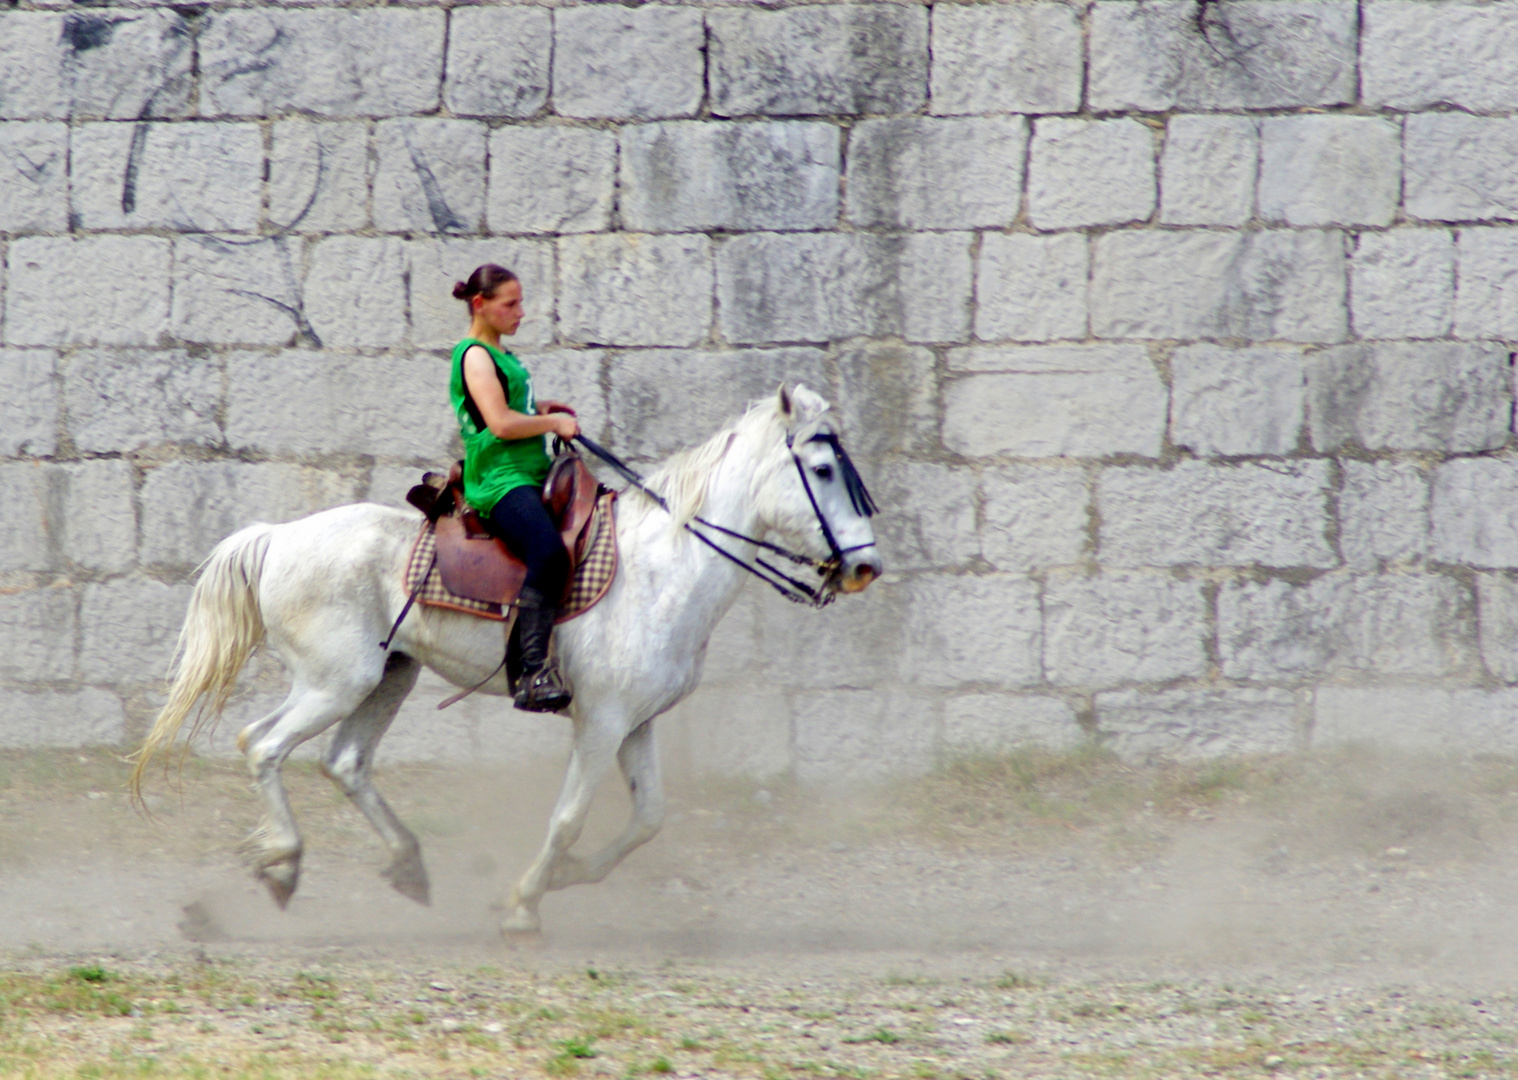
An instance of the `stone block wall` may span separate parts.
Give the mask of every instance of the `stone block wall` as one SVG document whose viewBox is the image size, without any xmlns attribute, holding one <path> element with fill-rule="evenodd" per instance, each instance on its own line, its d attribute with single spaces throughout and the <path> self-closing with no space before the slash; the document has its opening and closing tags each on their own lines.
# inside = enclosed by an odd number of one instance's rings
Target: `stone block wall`
<svg viewBox="0 0 1518 1080">
<path fill-rule="evenodd" d="M 887 578 L 865 595 L 810 615 L 753 590 L 717 634 L 703 688 L 665 724 L 669 758 L 697 770 L 820 779 L 921 770 L 949 754 L 1099 739 L 1130 756 L 1276 751 L 1339 738 L 1518 751 L 1518 460 L 1512 436 L 1518 311 L 1518 4 L 1435 0 L 1097 0 L 984 3 L 321 5 L 0 2 L 0 746 L 128 741 L 152 715 L 196 562 L 228 531 L 360 498 L 397 503 L 417 470 L 457 455 L 445 393 L 446 351 L 464 324 L 450 284 L 487 259 L 516 267 L 528 295 L 519 348 L 547 393 L 576 401 L 590 433 L 644 462 L 697 439 L 780 380 L 802 379 L 829 394 L 878 500 Z M 438 715 L 436 681 L 423 685 L 386 746 L 390 756 L 532 758 L 562 749 L 564 726 L 478 699 Z M 281 673 L 262 661 L 233 721 L 274 701 Z"/>
</svg>

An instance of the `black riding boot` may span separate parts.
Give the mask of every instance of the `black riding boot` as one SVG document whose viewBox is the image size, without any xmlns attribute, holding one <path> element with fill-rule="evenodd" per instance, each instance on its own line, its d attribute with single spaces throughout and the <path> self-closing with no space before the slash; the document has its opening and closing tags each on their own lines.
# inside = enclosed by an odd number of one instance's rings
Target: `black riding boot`
<svg viewBox="0 0 1518 1080">
<path fill-rule="evenodd" d="M 515 704 L 518 709 L 537 712 L 555 712 L 566 708 L 572 700 L 572 695 L 554 659 L 549 656 L 549 644 L 557 612 L 540 590 L 524 586 L 518 598 L 517 630 L 521 652 L 522 672 L 516 683 Z"/>
</svg>

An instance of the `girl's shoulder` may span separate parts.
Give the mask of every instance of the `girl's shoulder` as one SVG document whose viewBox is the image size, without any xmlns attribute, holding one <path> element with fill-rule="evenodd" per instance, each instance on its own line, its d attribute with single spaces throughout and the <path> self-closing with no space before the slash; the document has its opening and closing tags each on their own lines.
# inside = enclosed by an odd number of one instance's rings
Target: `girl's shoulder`
<svg viewBox="0 0 1518 1080">
<path fill-rule="evenodd" d="M 493 347 L 482 341 L 472 338 L 464 338 L 453 347 L 452 355 L 455 362 L 459 361 L 470 349 L 477 346 L 484 349 L 498 364 L 516 365 L 520 366 L 520 360 L 509 350 Z"/>
</svg>

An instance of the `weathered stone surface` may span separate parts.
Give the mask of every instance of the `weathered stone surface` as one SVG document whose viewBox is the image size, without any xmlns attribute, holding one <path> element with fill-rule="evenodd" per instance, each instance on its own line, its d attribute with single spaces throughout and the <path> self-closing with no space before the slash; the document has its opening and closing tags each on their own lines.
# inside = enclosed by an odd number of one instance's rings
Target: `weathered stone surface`
<svg viewBox="0 0 1518 1080">
<path fill-rule="evenodd" d="M 685 775 L 749 778 L 762 781 L 795 775 L 792 748 L 792 710 L 786 695 L 777 689 L 702 685 L 689 698 L 659 719 L 661 751 Z"/>
<path fill-rule="evenodd" d="M 556 287 L 553 247 L 547 240 L 437 238 L 407 242 L 404 246 L 408 269 L 409 301 L 413 344 L 421 348 L 450 349 L 466 334 L 469 323 L 468 307 L 451 294 L 455 283 L 466 280 L 476 267 L 488 262 L 504 266 L 518 275 L 523 291 L 524 317 L 516 335 L 504 344 L 512 349 L 543 345 L 553 340 Z"/>
<path fill-rule="evenodd" d="M 1440 575 L 1329 575 L 1300 586 L 1279 580 L 1225 584 L 1218 597 L 1218 643 L 1224 675 L 1233 678 L 1268 681 L 1363 673 L 1400 678 L 1429 677 L 1469 673 L 1474 664 L 1475 620 L 1471 594 L 1461 583 Z"/>
<path fill-rule="evenodd" d="M 1096 501 L 1101 521 L 1098 557 L 1107 566 L 1245 566 L 1250 565 L 1331 567 L 1339 561 L 1328 541 L 1329 463 L 1319 460 L 1229 465 L 1184 460 L 1171 469 L 1113 468 L 1103 470 L 1096 488 Z"/>
<path fill-rule="evenodd" d="M 1414 462 L 1363 462 L 1348 460 L 1341 462 L 1343 485 L 1339 496 L 1340 548 L 1350 569 L 1365 571 L 1378 569 L 1382 563 L 1405 563 L 1425 558 L 1429 543 L 1429 479 L 1426 471 Z"/>
<path fill-rule="evenodd" d="M 1249 0 L 1201 9 L 1190 0 L 1160 0 L 1139 4 L 1126 0 L 1101 0 L 1090 9 L 1089 105 L 1100 111 L 1139 110 L 1265 108 L 1340 104 L 1356 100 L 1357 8 L 1351 0 Z"/>
<path fill-rule="evenodd" d="M 68 227 L 68 127 L 64 123 L 42 122 L 0 122 L 0 233 L 53 233 L 66 231 Z"/>
<path fill-rule="evenodd" d="M 0 397 L 0 457 L 21 456 L 51 456 L 56 450 L 59 418 L 59 384 L 56 354 L 49 350 L 0 349 L 0 385 L 6 389 Z"/>
<path fill-rule="evenodd" d="M 1404 176 L 1404 197 L 1407 214 L 1428 220 L 1451 221 L 1518 220 L 1518 176 L 1510 166 L 1518 152 L 1518 117 L 1483 117 L 1447 112 L 1408 115 L 1405 125 Z"/>
<path fill-rule="evenodd" d="M 1009 466 L 982 472 L 983 520 L 979 549 L 985 560 L 1000 570 L 1023 571 L 1078 563 L 1087 556 L 1089 547 L 1089 483 L 1084 469 Z"/>
<path fill-rule="evenodd" d="M 712 112 L 717 116 L 858 114 L 910 112 L 922 104 L 926 96 L 928 57 L 928 15 L 923 6 L 889 3 L 835 4 L 772 10 L 715 8 L 708 15 Z"/>
<path fill-rule="evenodd" d="M 1098 737 L 1107 748 L 1126 760 L 1167 760 L 1284 753 L 1298 749 L 1294 696 L 1290 690 L 1241 688 L 1213 690 L 1170 690 L 1155 692 L 1128 689 L 1095 695 Z"/>
<path fill-rule="evenodd" d="M 721 334 L 734 343 L 825 341 L 855 336 L 881 336 L 899 332 L 902 325 L 902 294 L 903 260 L 910 259 L 913 249 L 905 237 L 855 233 L 753 233 L 730 238 L 717 251 L 717 289 Z"/>
<path fill-rule="evenodd" d="M 311 329 L 303 311 L 300 282 L 302 271 L 302 242 L 298 239 L 278 237 L 255 241 L 197 233 L 174 239 L 174 288 L 171 315 L 172 333 L 179 339 L 195 343 L 286 345 L 304 336 L 308 341 Z"/>
<path fill-rule="evenodd" d="M 227 357 L 226 435 L 230 447 L 263 452 L 309 454 L 339 452 L 404 457 L 437 462 L 446 461 L 456 448 L 458 425 L 440 388 L 447 386 L 448 361 L 429 356 L 353 356 L 306 350 L 290 350 L 277 353 L 237 353 Z"/>
<path fill-rule="evenodd" d="M 1386 342 L 1343 346 L 1316 353 L 1308 362 L 1309 411 L 1313 445 L 1322 452 L 1352 441 L 1368 449 L 1416 449 L 1460 452 L 1494 449 L 1508 438 L 1513 398 L 1507 349 L 1493 345 L 1440 342 L 1418 343 Z"/>
<path fill-rule="evenodd" d="M 1208 344 L 1178 348 L 1171 357 L 1172 393 L 1171 442 L 1201 455 L 1289 454 L 1296 448 L 1303 421 L 1306 380 L 1302 356 L 1299 350 L 1265 347 L 1230 349 Z"/>
<path fill-rule="evenodd" d="M 1089 738 L 1077 722 L 1075 711 L 1068 702 L 1055 697 L 1003 694 L 968 694 L 947 699 L 943 705 L 941 753 L 949 758 L 989 754 L 1001 754 L 1035 747 L 1059 751 L 1073 749 Z"/>
<path fill-rule="evenodd" d="M 79 661 L 79 677 L 86 682 L 116 684 L 159 683 L 167 676 L 180 629 L 183 624 L 191 592 L 190 584 L 165 584 L 149 578 L 130 577 L 84 587 L 80 610 L 82 633 Z"/>
<path fill-rule="evenodd" d="M 1056 229 L 1147 220 L 1154 212 L 1156 197 L 1154 162 L 1155 142 L 1151 128 L 1135 119 L 1123 118 L 1100 120 L 1048 117 L 1036 120 L 1029 159 L 1028 219 L 1038 229 Z"/>
<path fill-rule="evenodd" d="M 560 284 L 558 333 L 569 341 L 615 345 L 656 345 L 689 346 L 704 341 L 709 334 L 712 312 L 713 271 L 710 239 L 700 235 L 657 235 L 619 233 L 590 236 L 562 237 L 558 242 Z"/>
<path fill-rule="evenodd" d="M 306 234 L 365 229 L 370 223 L 369 194 L 372 172 L 369 154 L 370 126 L 364 122 L 313 122 L 301 118 L 272 123 L 272 146 L 269 160 L 268 217 L 279 229 Z"/>
<path fill-rule="evenodd" d="M 9 11 L 0 15 L 0 118 L 96 118 L 134 119 L 186 115 L 191 79 L 192 45 L 188 21 L 171 11 L 82 10 L 64 14 Z"/>
<path fill-rule="evenodd" d="M 1458 688 L 1450 693 L 1453 738 L 1446 738 L 1445 747 L 1457 754 L 1480 752 L 1512 755 L 1518 748 L 1518 730 L 1511 721 L 1518 709 L 1518 693 L 1512 689 Z"/>
<path fill-rule="evenodd" d="M 91 687 L 75 691 L 26 692 L 17 690 L 0 690 L 0 713 L 6 721 L 0 727 L 0 747 L 13 748 L 119 745 L 125 741 L 125 715 L 118 697 L 105 690 Z"/>
<path fill-rule="evenodd" d="M 52 491 L 53 468 L 36 462 L 0 463 L 0 498 L 7 510 L 0 518 L 0 571 L 33 571 L 51 569 L 57 560 L 48 535 L 49 523 L 59 517 Z"/>
<path fill-rule="evenodd" d="M 362 496 L 363 501 L 399 508 L 407 507 L 406 494 L 415 485 L 421 481 L 422 470 L 413 465 L 386 465 L 376 464 L 371 471 L 367 485 Z"/>
<path fill-rule="evenodd" d="M 1364 5 L 1361 56 L 1364 103 L 1370 106 L 1413 109 L 1445 103 L 1477 112 L 1505 111 L 1518 107 L 1518 78 L 1510 59 L 1518 53 L 1518 11 L 1504 4 L 1460 2 L 1432 4 L 1419 0 L 1372 0 Z"/>
<path fill-rule="evenodd" d="M 71 152 L 72 211 L 86 229 L 160 228 L 183 232 L 255 230 L 259 221 L 263 164 L 263 138 L 256 124 L 247 123 L 168 123 L 136 124 L 101 121 L 73 129 Z"/>
<path fill-rule="evenodd" d="M 1507 574 L 1485 573 L 1476 575 L 1479 616 L 1479 639 L 1482 658 L 1488 671 L 1506 683 L 1518 682 L 1518 582 Z"/>
<path fill-rule="evenodd" d="M 927 229 L 997 228 L 1009 225 L 1017 214 L 1021 198 L 1027 140 L 1026 120 L 1021 117 L 977 118 L 941 118 L 913 116 L 863 121 L 854 128 L 849 143 L 847 210 L 849 220 L 859 225 Z"/>
<path fill-rule="evenodd" d="M 970 337 L 974 291 L 974 271 L 971 250 L 974 237 L 973 233 L 915 233 L 907 236 L 900 264 L 898 283 L 902 313 L 902 334 L 910 342 L 962 342 Z"/>
<path fill-rule="evenodd" d="M 490 231 L 498 233 L 574 233 L 606 230 L 610 225 L 615 186 L 617 138 L 614 132 L 555 126 L 507 126 L 490 133 L 490 170 L 487 210 Z"/>
<path fill-rule="evenodd" d="M 1163 441 L 1167 394 L 1144 348 L 1130 345 L 991 347 L 953 349 L 949 362 L 951 369 L 984 373 L 958 378 L 946 388 L 943 439 L 948 448 L 971 457 L 1007 453 L 1022 457 L 1094 457 L 1122 453 L 1158 456 Z"/>
<path fill-rule="evenodd" d="M 964 470 L 932 463 L 891 460 L 870 470 L 865 479 L 879 506 L 890 508 L 872 520 L 879 550 L 886 566 L 893 572 L 957 568 L 966 564 L 977 554 L 975 479 Z"/>
<path fill-rule="evenodd" d="M 1347 334 L 1344 242 L 1337 232 L 1281 231 L 1234 234 L 1211 232 L 1160 232 L 1124 230 L 1096 239 L 1092 288 L 1092 332 L 1100 337 L 1281 339 L 1308 342 L 1338 342 Z"/>
<path fill-rule="evenodd" d="M 389 116 L 431 111 L 439 105 L 446 14 L 441 10 L 410 10 L 383 8 L 291 10 L 270 9 L 217 11 L 208 16 L 199 39 L 201 80 L 200 103 L 202 114 L 264 116 L 300 111 L 322 116 Z"/>
<path fill-rule="evenodd" d="M 1252 117 L 1226 115 L 1176 115 L 1169 119 L 1160 170 L 1160 221 L 1164 224 L 1241 226 L 1254 214 L 1259 147 L 1258 122 Z"/>
<path fill-rule="evenodd" d="M 1327 685 L 1314 692 L 1313 746 L 1324 747 L 1359 742 L 1386 748 L 1426 750 L 1447 749 L 1457 743 L 1458 730 L 1455 726 L 1451 691 L 1441 688 L 1408 686 L 1388 687 L 1352 687 Z"/>
<path fill-rule="evenodd" d="M 646 120 L 694 115 L 703 98 L 705 32 L 701 10 L 693 7 L 654 5 L 631 9 L 614 4 L 562 8 L 555 12 L 553 72 L 553 103 L 559 115 Z"/>
<path fill-rule="evenodd" d="M 97 460 L 58 466 L 55 476 L 63 507 L 62 521 L 53 527 L 53 539 L 58 549 L 72 564 L 92 571 L 115 573 L 128 569 L 136 562 L 137 516 L 133 498 L 133 468 L 128 462 L 120 460 Z"/>
<path fill-rule="evenodd" d="M 838 223 L 841 134 L 833 124 L 782 122 L 727 124 L 692 121 L 674 121 L 625 127 L 621 134 L 621 183 L 619 204 L 625 228 L 648 232 L 670 232 L 719 229 L 742 230 L 820 229 Z"/>
<path fill-rule="evenodd" d="M 1510 341 L 1518 340 L 1518 230 L 1499 228 L 1469 228 L 1458 231 L 1458 287 L 1455 304 L 1455 335 L 1471 339 L 1494 338 Z"/>
<path fill-rule="evenodd" d="M 1363 232 L 1358 238 L 1351 262 L 1351 305 L 1355 335 L 1364 338 L 1437 338 L 1449 335 L 1455 307 L 1455 241 L 1451 231 L 1433 229 L 1398 229 L 1383 233 Z"/>
<path fill-rule="evenodd" d="M 844 350 L 836 361 L 839 383 L 838 409 L 850 454 L 861 462 L 873 462 L 893 454 L 929 453 L 937 447 L 939 388 L 934 355 L 928 350 L 883 342 L 860 343 Z M 891 416 L 891 423 L 880 423 L 882 416 Z"/>
<path fill-rule="evenodd" d="M 1433 557 L 1439 561 L 1483 567 L 1518 567 L 1518 463 L 1510 459 L 1465 459 L 1444 462 L 1434 473 L 1430 515 Z"/>
<path fill-rule="evenodd" d="M 1261 168 L 1259 184 L 1259 205 L 1261 217 L 1295 226 L 1343 224 L 1389 225 L 1400 201 L 1401 128 L 1397 122 L 1376 117 L 1343 115 L 1301 115 L 1265 118 L 1261 123 Z"/>
<path fill-rule="evenodd" d="M 1082 34 L 1076 10 L 1062 3 L 1040 3 L 1021 5 L 940 5 L 932 8 L 932 73 L 931 112 L 941 115 L 992 113 L 1044 113 L 1075 112 L 1080 106 L 1083 60 Z"/>
<path fill-rule="evenodd" d="M 478 122 L 429 118 L 401 118 L 379 122 L 375 128 L 377 163 L 373 193 L 373 212 L 376 229 L 387 231 L 462 234 L 479 232 L 485 217 L 486 127 Z"/>
<path fill-rule="evenodd" d="M 406 332 L 404 275 L 406 250 L 400 241 L 394 239 L 335 236 L 314 243 L 309 250 L 308 269 L 303 288 L 303 309 L 314 336 L 313 345 L 332 347 L 393 346 L 402 341 Z"/>
<path fill-rule="evenodd" d="M 981 238 L 975 328 L 978 339 L 1036 341 L 1087 336 L 1087 284 L 1089 269 L 1088 241 L 1084 235 L 1075 232 L 1050 236 L 990 233 Z"/>
<path fill-rule="evenodd" d="M 49 587 L 0 594 L 0 678 L 13 682 L 43 682 L 72 679 L 76 671 L 77 594 L 73 588 Z"/>
<path fill-rule="evenodd" d="M 545 105 L 549 89 L 552 24 L 549 9 L 530 6 L 459 8 L 450 13 L 446 80 L 442 91 L 449 112 L 461 116 L 530 118 Z"/>
<path fill-rule="evenodd" d="M 78 238 L 25 237 L 11 242 L 6 252 L 5 341 L 12 345 L 100 344 L 153 345 L 169 325 L 171 240 L 139 236 L 96 236 Z M 101 267 L 131 267 L 132 273 L 113 276 L 111 288 L 93 290 L 87 319 L 79 317 L 78 283 L 98 280 Z"/>
<path fill-rule="evenodd" d="M 612 437 L 604 381 L 606 351 L 596 349 L 554 349 L 540 352 L 530 351 L 519 354 L 522 361 L 532 374 L 537 400 L 558 400 L 570 404 L 576 411 L 578 423 L 585 434 L 599 442 L 609 442 Z M 698 437 L 699 433 L 691 432 L 690 439 Z"/>
<path fill-rule="evenodd" d="M 893 690 L 834 690 L 799 696 L 795 699 L 794 734 L 796 777 L 804 782 L 857 782 L 925 772 L 933 766 L 939 707 L 936 699 Z"/>
<path fill-rule="evenodd" d="M 920 576 L 913 581 L 906 633 L 906 654 L 902 661 L 902 674 L 920 685 L 949 687 L 970 685 L 1012 687 L 1031 685 L 1042 681 L 1041 649 L 1042 637 L 1038 585 L 1022 575 Z"/>
<path fill-rule="evenodd" d="M 766 645 L 758 656 L 763 662 L 763 675 L 755 670 L 754 677 L 792 689 L 877 687 L 901 683 L 907 648 L 908 609 L 917 598 L 912 585 L 889 579 L 873 584 L 868 591 L 840 601 L 821 611 L 805 613 L 806 632 L 802 632 L 798 608 L 766 588 L 760 594 L 758 640 Z"/>
<path fill-rule="evenodd" d="M 215 358 L 195 358 L 177 350 L 94 350 L 77 352 L 69 358 L 63 376 L 63 392 L 71 437 L 76 449 L 87 452 L 125 452 L 174 443 L 211 446 L 222 442 L 217 412 L 221 402 L 222 362 Z"/>
<path fill-rule="evenodd" d="M 1128 682 L 1148 682 L 1201 675 L 1207 666 L 1203 643 L 1206 636 L 1205 606 L 1199 581 L 1180 581 L 1165 575 L 1119 573 L 1095 577 L 1053 578 L 1046 584 L 1044 599 L 1044 665 L 1049 680 L 1055 684 L 1078 686 L 1110 686 Z"/>
</svg>

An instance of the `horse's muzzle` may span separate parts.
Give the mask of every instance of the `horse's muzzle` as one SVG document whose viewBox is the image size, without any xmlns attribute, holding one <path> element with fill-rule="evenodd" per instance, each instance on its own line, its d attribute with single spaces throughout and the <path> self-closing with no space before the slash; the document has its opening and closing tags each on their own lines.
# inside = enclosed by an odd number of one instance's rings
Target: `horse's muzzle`
<svg viewBox="0 0 1518 1080">
<path fill-rule="evenodd" d="M 843 593 L 858 593 L 866 589 L 883 571 L 883 565 L 879 556 L 872 550 L 860 553 L 860 557 L 852 557 L 847 561 L 840 574 L 838 586 Z"/>
</svg>

